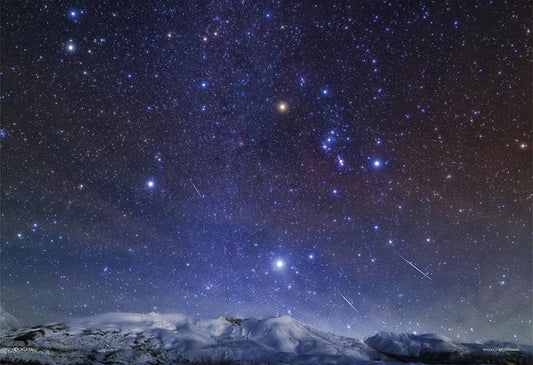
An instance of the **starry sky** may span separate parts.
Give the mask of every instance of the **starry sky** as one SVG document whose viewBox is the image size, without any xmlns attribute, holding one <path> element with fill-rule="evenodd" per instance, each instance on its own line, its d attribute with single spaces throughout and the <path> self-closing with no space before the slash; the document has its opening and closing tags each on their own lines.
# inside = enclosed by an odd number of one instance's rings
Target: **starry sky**
<svg viewBox="0 0 533 365">
<path fill-rule="evenodd" d="M 359 338 L 380 331 L 439 333 L 458 340 L 506 339 L 523 343 L 532 342 L 532 269 L 531 10 L 531 1 L 134 1 L 5 1 L 1 2 L 1 306 L 28 325 L 111 311 L 181 313 L 209 319 L 224 314 L 258 317 L 287 314 L 317 328 Z"/>
</svg>

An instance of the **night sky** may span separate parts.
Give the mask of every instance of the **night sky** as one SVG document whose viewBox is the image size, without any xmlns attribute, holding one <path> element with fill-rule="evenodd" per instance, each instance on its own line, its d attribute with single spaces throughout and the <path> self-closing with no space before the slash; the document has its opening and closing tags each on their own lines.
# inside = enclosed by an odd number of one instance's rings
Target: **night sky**
<svg viewBox="0 0 533 365">
<path fill-rule="evenodd" d="M 5 1 L 1 2 L 1 306 L 28 325 L 111 311 L 181 313 L 209 319 L 224 314 L 258 317 L 287 314 L 314 327 L 357 338 L 380 331 L 439 333 L 458 340 L 506 339 L 523 343 L 532 342 L 532 185 L 531 1 L 306 1 L 301 3 L 285 1 Z"/>
</svg>

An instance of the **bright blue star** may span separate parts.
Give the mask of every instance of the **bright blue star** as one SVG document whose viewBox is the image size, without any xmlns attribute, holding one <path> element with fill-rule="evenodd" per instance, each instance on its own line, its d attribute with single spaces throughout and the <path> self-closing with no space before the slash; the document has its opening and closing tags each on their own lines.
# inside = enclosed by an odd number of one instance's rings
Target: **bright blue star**
<svg viewBox="0 0 533 365">
<path fill-rule="evenodd" d="M 146 187 L 149 189 L 154 189 L 156 185 L 156 183 L 154 179 L 149 179 L 146 183 Z"/>
<path fill-rule="evenodd" d="M 329 95 L 329 89 L 325 88 L 322 88 L 320 91 L 323 96 L 325 96 Z"/>
<path fill-rule="evenodd" d="M 337 196 L 339 192 L 338 191 L 335 187 L 333 190 L 332 188 L 332 194 L 335 196 Z"/>
<path fill-rule="evenodd" d="M 383 164 L 383 162 L 379 159 L 373 159 L 371 163 L 373 167 L 377 169 L 381 167 Z"/>
<path fill-rule="evenodd" d="M 66 44 L 65 49 L 68 53 L 74 53 L 76 51 L 76 47 L 72 40 L 71 40 Z"/>
<path fill-rule="evenodd" d="M 275 270 L 279 271 L 284 269 L 286 265 L 286 262 L 281 258 L 276 258 L 273 263 L 274 269 Z"/>
<path fill-rule="evenodd" d="M 79 14 L 77 10 L 75 9 L 70 9 L 67 14 L 69 19 L 76 21 L 77 19 Z"/>
<path fill-rule="evenodd" d="M 208 87 L 208 83 L 206 81 L 202 81 L 200 85 L 203 89 L 206 89 Z"/>
</svg>

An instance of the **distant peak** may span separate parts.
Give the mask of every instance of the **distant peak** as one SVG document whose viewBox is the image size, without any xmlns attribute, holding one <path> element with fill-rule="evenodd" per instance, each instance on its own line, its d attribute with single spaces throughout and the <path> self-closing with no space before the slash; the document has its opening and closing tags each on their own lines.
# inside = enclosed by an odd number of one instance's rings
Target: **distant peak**
<svg viewBox="0 0 533 365">
<path fill-rule="evenodd" d="M 229 322 L 235 325 L 240 326 L 243 321 L 243 319 L 239 318 L 229 317 L 225 316 L 224 319 Z"/>
</svg>

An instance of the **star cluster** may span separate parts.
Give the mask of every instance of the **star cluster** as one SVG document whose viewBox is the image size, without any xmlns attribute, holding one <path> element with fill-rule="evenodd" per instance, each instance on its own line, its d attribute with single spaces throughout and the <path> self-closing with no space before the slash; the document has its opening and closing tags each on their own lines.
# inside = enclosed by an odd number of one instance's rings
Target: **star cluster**
<svg viewBox="0 0 533 365">
<path fill-rule="evenodd" d="M 175 2 L 158 0 L 128 2 L 96 1 L 68 2 L 2 1 L 1 104 L 1 305 L 27 325 L 108 311 L 183 312 L 193 316 L 214 317 L 224 313 L 243 316 L 288 315 L 316 327 L 355 337 L 383 330 L 399 332 L 434 332 L 462 340 L 505 339 L 526 343 L 532 342 L 531 161 L 531 3 L 527 1 L 435 1 Z"/>
</svg>

